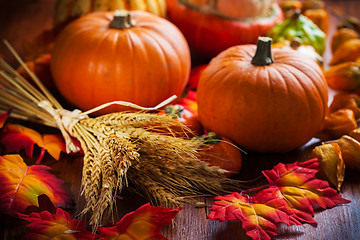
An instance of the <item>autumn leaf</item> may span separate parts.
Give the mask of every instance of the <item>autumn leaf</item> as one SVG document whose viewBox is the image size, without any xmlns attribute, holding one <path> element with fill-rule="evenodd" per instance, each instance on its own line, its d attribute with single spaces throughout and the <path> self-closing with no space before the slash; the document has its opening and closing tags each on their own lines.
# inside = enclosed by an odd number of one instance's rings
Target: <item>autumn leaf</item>
<svg viewBox="0 0 360 240">
<path fill-rule="evenodd" d="M 317 223 L 313 218 L 315 205 L 324 208 L 330 208 L 336 205 L 350 202 L 342 198 L 334 189 L 329 186 L 328 182 L 314 178 L 318 170 L 319 161 L 315 158 L 304 162 L 298 162 L 290 164 L 284 164 L 280 163 L 271 170 L 262 171 L 270 184 L 262 186 L 263 190 L 259 191 L 255 196 L 251 197 L 246 194 L 254 191 L 258 191 L 261 187 L 252 190 L 248 190 L 241 193 L 233 193 L 229 195 L 216 197 L 210 212 L 209 219 L 223 221 L 236 219 L 241 221 L 243 227 L 252 239 L 268 239 L 277 234 L 277 224 L 282 222 L 289 225 L 305 223 Z"/>
<path fill-rule="evenodd" d="M 22 214 L 18 214 L 19 217 L 31 223 L 26 226 L 30 228 L 30 232 L 26 234 L 23 238 L 24 240 L 51 239 L 78 240 L 94 239 L 98 236 L 89 232 L 85 231 L 85 221 L 71 218 L 69 213 L 65 211 L 60 208 L 58 208 L 55 215 L 47 211 L 45 211 L 38 213 L 32 213 L 28 215 Z"/>
<path fill-rule="evenodd" d="M 71 199 L 69 195 L 62 185 L 64 182 L 48 172 L 49 167 L 42 165 L 27 166 L 20 155 L 7 155 L 3 156 L 0 156 L 0 209 L 4 212 L 10 215 L 13 215 L 17 213 L 24 213 L 27 207 L 33 205 L 38 206 L 38 196 L 42 194 L 46 194 L 56 206 L 69 207 L 71 203 Z"/>
<path fill-rule="evenodd" d="M 139 208 L 135 211 L 127 214 L 114 226 L 110 227 L 102 227 L 98 228 L 99 235 L 101 236 L 103 240 L 122 239 L 142 240 L 149 239 L 165 240 L 166 239 L 160 232 L 163 226 L 171 224 L 172 220 L 181 209 L 177 209 L 165 208 L 161 206 L 157 207 L 153 207 L 148 203 Z"/>
<path fill-rule="evenodd" d="M 18 153 L 20 150 L 25 149 L 25 152 L 28 157 L 32 157 L 35 144 L 41 148 L 41 152 L 37 161 L 39 164 L 46 150 L 54 159 L 59 160 L 60 156 L 60 153 L 66 151 L 65 143 L 61 135 L 51 134 L 46 134 L 42 135 L 36 131 L 32 129 L 16 124 L 7 124 L 3 129 L 0 135 L 0 143 L 4 145 L 7 153 Z"/>
<path fill-rule="evenodd" d="M 340 192 L 342 184 L 344 180 L 345 170 L 345 164 L 343 159 L 341 150 L 340 146 L 336 143 L 328 143 L 315 147 L 313 151 L 313 156 L 317 158 L 319 163 L 319 173 L 322 178 L 330 182 Z"/>
<path fill-rule="evenodd" d="M 262 171 L 268 181 L 270 186 L 276 188 L 281 192 L 284 199 L 291 208 L 294 209 L 297 216 L 301 221 L 310 222 L 307 220 L 302 218 L 302 214 L 308 215 L 309 214 L 314 215 L 313 207 L 318 206 L 324 209 L 333 207 L 339 204 L 349 203 L 350 201 L 344 199 L 338 194 L 336 190 L 330 187 L 328 182 L 323 180 L 318 179 L 314 176 L 318 171 L 319 162 L 317 158 L 316 158 L 303 162 L 298 162 L 290 164 L 286 164 L 280 163 L 271 170 Z"/>
<path fill-rule="evenodd" d="M 281 222 L 290 225 L 294 224 L 298 225 L 301 223 L 294 219 L 289 217 L 294 214 L 293 213 L 284 200 L 279 196 L 280 192 L 274 188 L 268 188 L 253 197 L 251 197 L 245 194 L 236 193 L 236 192 L 229 195 L 215 197 L 216 202 L 214 204 L 208 217 L 209 219 L 222 221 L 231 220 L 239 220 L 242 222 L 242 226 L 249 236 L 253 239 L 271 239 L 271 236 L 277 235 L 277 223 Z"/>
</svg>

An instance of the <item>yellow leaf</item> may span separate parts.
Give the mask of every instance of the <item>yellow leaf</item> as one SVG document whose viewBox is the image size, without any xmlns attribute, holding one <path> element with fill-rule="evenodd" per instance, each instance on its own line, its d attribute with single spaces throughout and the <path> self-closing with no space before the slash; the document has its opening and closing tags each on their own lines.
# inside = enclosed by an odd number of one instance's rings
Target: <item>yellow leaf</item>
<svg viewBox="0 0 360 240">
<path fill-rule="evenodd" d="M 319 164 L 319 174 L 328 181 L 336 187 L 338 191 L 340 191 L 344 178 L 345 170 L 345 166 L 340 147 L 337 143 L 330 143 L 315 147 L 313 151 L 313 155 L 318 158 Z"/>
</svg>

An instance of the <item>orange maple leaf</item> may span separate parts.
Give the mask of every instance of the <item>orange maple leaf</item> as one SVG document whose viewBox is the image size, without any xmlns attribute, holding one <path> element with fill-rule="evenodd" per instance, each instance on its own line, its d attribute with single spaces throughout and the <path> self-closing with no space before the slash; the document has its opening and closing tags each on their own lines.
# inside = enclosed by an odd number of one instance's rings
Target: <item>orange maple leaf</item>
<svg viewBox="0 0 360 240">
<path fill-rule="evenodd" d="M 54 215 L 47 211 L 45 211 L 38 213 L 32 213 L 28 215 L 22 214 L 18 214 L 19 217 L 31 223 L 27 225 L 30 229 L 30 232 L 26 234 L 23 238 L 24 240 L 51 239 L 78 240 L 94 239 L 97 237 L 96 235 L 86 231 L 85 228 L 85 221 L 71 218 L 69 213 L 65 211 L 60 208 L 59 207 Z"/>
<path fill-rule="evenodd" d="M 27 166 L 20 155 L 6 155 L 4 156 L 0 156 L 0 209 L 4 212 L 10 215 L 13 215 L 17 213 L 24 213 L 27 207 L 33 205 L 38 206 L 38 196 L 43 194 L 47 195 L 52 202 L 57 206 L 67 207 L 71 206 L 71 198 L 63 186 L 63 181 L 48 172 L 49 167 L 42 165 Z"/>
<path fill-rule="evenodd" d="M 161 206 L 157 207 L 150 206 L 149 203 L 142 206 L 135 211 L 127 214 L 113 227 L 102 227 L 98 229 L 100 235 L 102 240 L 129 239 L 136 240 L 151 239 L 164 240 L 166 239 L 160 232 L 163 226 L 171 224 L 172 220 L 181 209 L 177 209 L 165 208 Z"/>
<path fill-rule="evenodd" d="M 39 164 L 46 150 L 51 156 L 57 160 L 60 158 L 60 153 L 66 151 L 65 143 L 61 135 L 53 134 L 45 134 L 43 135 L 36 131 L 32 129 L 16 124 L 7 124 L 2 130 L 0 137 L 0 143 L 4 144 L 6 153 L 18 153 L 21 149 L 25 149 L 25 152 L 28 157 L 32 157 L 35 143 L 42 150 L 38 158 L 37 162 Z"/>
<path fill-rule="evenodd" d="M 315 175 L 318 171 L 318 159 L 312 159 L 301 163 L 285 164 L 280 163 L 271 170 L 262 171 L 270 184 L 261 187 L 266 188 L 260 191 L 252 198 L 246 194 L 254 190 L 245 191 L 241 193 L 233 193 L 229 195 L 216 197 L 208 218 L 212 220 L 226 221 L 227 220 L 240 220 L 244 229 L 252 239 L 268 239 L 277 234 L 277 224 L 281 222 L 285 223 L 289 225 L 305 223 L 317 223 L 313 218 L 315 205 L 324 208 L 330 208 L 340 204 L 344 204 L 350 202 L 339 195 L 336 190 L 330 187 L 327 181 L 316 179 Z"/>
</svg>

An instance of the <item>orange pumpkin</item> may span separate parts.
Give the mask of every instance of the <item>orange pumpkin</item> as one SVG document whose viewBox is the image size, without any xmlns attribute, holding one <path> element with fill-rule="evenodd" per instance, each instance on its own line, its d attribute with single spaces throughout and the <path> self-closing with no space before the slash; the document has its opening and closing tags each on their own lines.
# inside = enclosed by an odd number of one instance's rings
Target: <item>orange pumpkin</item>
<svg viewBox="0 0 360 240">
<path fill-rule="evenodd" d="M 214 132 L 210 132 L 205 135 L 200 137 L 205 143 L 202 147 L 199 152 L 199 160 L 207 162 L 211 166 L 217 166 L 223 169 L 229 171 L 224 174 L 227 178 L 239 172 L 242 166 L 242 155 L 240 149 L 229 139 L 225 137 L 220 137 L 213 133 Z"/>
<path fill-rule="evenodd" d="M 61 94 L 71 103 L 82 110 L 87 110 L 108 102 L 119 100 L 131 102 L 146 107 L 154 106 L 173 95 L 180 96 L 186 86 L 190 71 L 190 52 L 186 40 L 178 29 L 171 23 L 165 19 L 143 11 L 126 12 L 114 17 L 114 12 L 94 12 L 78 19 L 68 25 L 61 33 L 55 43 L 52 55 L 51 70 L 55 83 Z M 112 106 L 99 113 L 128 110 L 126 107 Z"/>
<path fill-rule="evenodd" d="M 55 0 L 53 11 L 53 23 L 55 27 L 69 23 L 71 21 L 88 13 L 98 11 L 103 11 L 126 10 L 141 10 L 149 12 L 154 14 L 158 16 L 165 17 L 166 13 L 166 4 L 165 0 L 149 0 L 145 1 L 131 0 L 113 0 L 109 1 L 105 0 Z"/>
<path fill-rule="evenodd" d="M 314 61 L 304 55 L 299 55 L 296 50 L 271 49 L 271 38 L 259 38 L 258 45 L 242 45 L 232 47 L 224 51 L 212 60 L 201 75 L 197 91 L 199 118 L 205 129 L 212 131 L 221 136 L 225 136 L 236 142 L 239 146 L 251 151 L 264 152 L 288 152 L 303 145 L 314 136 L 321 127 L 327 110 L 328 94 L 327 84 L 320 68 Z"/>
<path fill-rule="evenodd" d="M 184 34 L 192 50 L 197 54 L 206 57 L 212 57 L 231 46 L 240 44 L 255 43 L 259 36 L 264 36 L 275 25 L 283 19 L 283 14 L 277 2 L 273 0 L 265 0 L 261 1 L 255 0 L 220 0 L 216 1 L 208 0 L 166 0 L 168 17 Z"/>
</svg>

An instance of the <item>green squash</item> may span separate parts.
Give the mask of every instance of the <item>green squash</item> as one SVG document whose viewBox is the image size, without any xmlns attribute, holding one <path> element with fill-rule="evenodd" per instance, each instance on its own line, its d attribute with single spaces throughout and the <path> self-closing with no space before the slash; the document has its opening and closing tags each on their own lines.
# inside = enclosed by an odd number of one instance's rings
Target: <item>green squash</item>
<svg viewBox="0 0 360 240">
<path fill-rule="evenodd" d="M 309 45 L 313 46 L 315 50 L 318 54 L 323 55 L 325 50 L 325 46 L 326 34 L 316 25 L 308 18 L 300 13 L 301 12 L 296 11 L 292 16 L 286 19 L 282 22 L 278 24 L 270 31 L 269 30 L 268 36 L 272 38 L 274 43 L 281 42 L 286 40 L 291 41 L 295 38 L 299 39 L 300 43 L 303 45 Z"/>
</svg>

